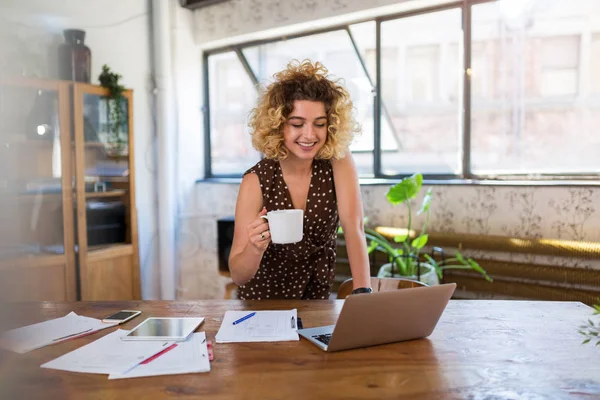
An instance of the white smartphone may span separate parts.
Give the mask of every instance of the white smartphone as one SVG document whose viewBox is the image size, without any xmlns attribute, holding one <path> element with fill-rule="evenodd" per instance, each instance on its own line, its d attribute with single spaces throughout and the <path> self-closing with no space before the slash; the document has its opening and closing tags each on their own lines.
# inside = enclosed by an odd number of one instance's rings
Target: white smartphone
<svg viewBox="0 0 600 400">
<path fill-rule="evenodd" d="M 122 310 L 118 312 L 107 317 L 101 320 L 102 322 L 109 323 L 114 323 L 116 322 L 120 324 L 124 323 L 141 314 L 141 311 L 135 310 Z"/>
</svg>

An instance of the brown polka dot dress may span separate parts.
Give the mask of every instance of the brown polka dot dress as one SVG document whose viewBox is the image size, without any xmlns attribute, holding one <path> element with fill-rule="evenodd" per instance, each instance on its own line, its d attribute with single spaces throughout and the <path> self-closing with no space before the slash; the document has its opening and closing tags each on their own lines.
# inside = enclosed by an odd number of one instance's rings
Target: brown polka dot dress
<svg viewBox="0 0 600 400">
<path fill-rule="evenodd" d="M 270 243 L 264 254 L 256 275 L 247 283 L 239 288 L 237 296 L 241 299 L 327 299 L 330 295 L 334 276 L 337 229 L 339 221 L 332 166 L 330 160 L 314 160 L 303 225 L 303 238 L 301 242 L 290 244 L 278 244 Z M 259 178 L 263 199 L 263 204 L 268 211 L 287 209 L 293 209 L 292 201 L 278 160 L 263 159 L 244 174 L 255 173 Z"/>
</svg>

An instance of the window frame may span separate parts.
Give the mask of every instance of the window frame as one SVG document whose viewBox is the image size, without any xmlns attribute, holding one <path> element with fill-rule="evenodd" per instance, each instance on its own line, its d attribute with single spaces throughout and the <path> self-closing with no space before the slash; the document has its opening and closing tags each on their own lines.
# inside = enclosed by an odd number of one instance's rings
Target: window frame
<svg viewBox="0 0 600 400">
<path fill-rule="evenodd" d="M 361 182 L 382 183 L 407 177 L 408 173 L 394 174 L 386 174 L 382 172 L 382 153 L 386 151 L 381 149 L 381 141 L 382 111 L 385 111 L 385 104 L 382 104 L 381 81 L 381 26 L 383 22 L 446 10 L 459 9 L 462 17 L 463 33 L 463 49 L 462 100 L 463 109 L 461 121 L 462 137 L 462 146 L 459 150 L 461 171 L 456 174 L 423 174 L 424 178 L 431 182 L 438 182 L 442 184 L 469 184 L 484 181 L 494 181 L 519 184 L 528 183 L 559 185 L 580 183 L 589 184 L 597 184 L 600 173 L 535 174 L 531 173 L 511 174 L 474 174 L 471 167 L 471 73 L 472 51 L 471 22 L 472 6 L 480 4 L 497 2 L 499 0 L 459 0 L 455 1 L 377 17 L 354 20 L 350 22 L 312 30 L 307 30 L 286 36 L 275 36 L 259 40 L 248 41 L 204 51 L 202 56 L 203 72 L 203 123 L 205 180 L 219 180 L 230 182 L 242 177 L 243 171 L 237 174 L 213 174 L 211 145 L 209 57 L 221 53 L 234 52 L 254 85 L 258 86 L 258 79 L 242 51 L 246 48 L 336 31 L 344 31 L 348 34 L 361 65 L 374 88 L 374 121 L 373 174 L 361 176 Z M 350 26 L 366 22 L 375 22 L 375 77 L 371 76 L 366 67 L 366 61 L 355 43 Z M 579 51 L 583 51 L 580 46 Z"/>
</svg>

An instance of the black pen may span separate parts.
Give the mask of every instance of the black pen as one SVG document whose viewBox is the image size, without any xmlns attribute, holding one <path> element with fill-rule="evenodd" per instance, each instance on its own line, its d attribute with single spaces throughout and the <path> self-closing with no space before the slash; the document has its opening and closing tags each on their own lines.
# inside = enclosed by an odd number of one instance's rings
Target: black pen
<svg viewBox="0 0 600 400">
<path fill-rule="evenodd" d="M 295 329 L 295 318 L 293 315 L 291 318 L 291 325 L 292 329 Z"/>
</svg>

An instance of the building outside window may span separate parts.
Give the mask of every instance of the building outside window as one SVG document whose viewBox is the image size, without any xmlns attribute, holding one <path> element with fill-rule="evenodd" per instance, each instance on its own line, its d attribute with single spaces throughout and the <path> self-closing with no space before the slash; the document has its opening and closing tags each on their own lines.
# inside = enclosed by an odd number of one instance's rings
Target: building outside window
<svg viewBox="0 0 600 400">
<path fill-rule="evenodd" d="M 321 61 L 335 77 L 342 78 L 355 103 L 357 120 L 362 125 L 362 133 L 351 146 L 361 177 L 396 178 L 416 172 L 437 178 L 490 177 L 537 179 L 543 176 L 600 176 L 600 159 L 581 155 L 600 154 L 600 138 L 595 129 L 600 123 L 600 2 L 593 0 L 572 0 L 568 2 L 477 2 L 466 7 L 447 5 L 425 11 L 383 18 L 291 38 L 276 38 L 257 45 L 240 43 L 238 52 L 218 50 L 207 55 L 208 67 L 210 123 L 210 154 L 211 176 L 239 175 L 261 158 L 251 147 L 247 124 L 248 113 L 256 103 L 258 90 L 253 81 L 264 85 L 292 59 Z M 470 18 L 470 41 L 466 42 L 462 23 L 468 11 Z M 464 54 L 470 54 L 469 82 L 465 83 Z M 376 97 L 378 63 L 380 71 L 381 99 Z M 464 120 L 466 97 L 469 101 L 470 120 Z M 376 48 L 378 23 L 381 49 Z"/>
</svg>

